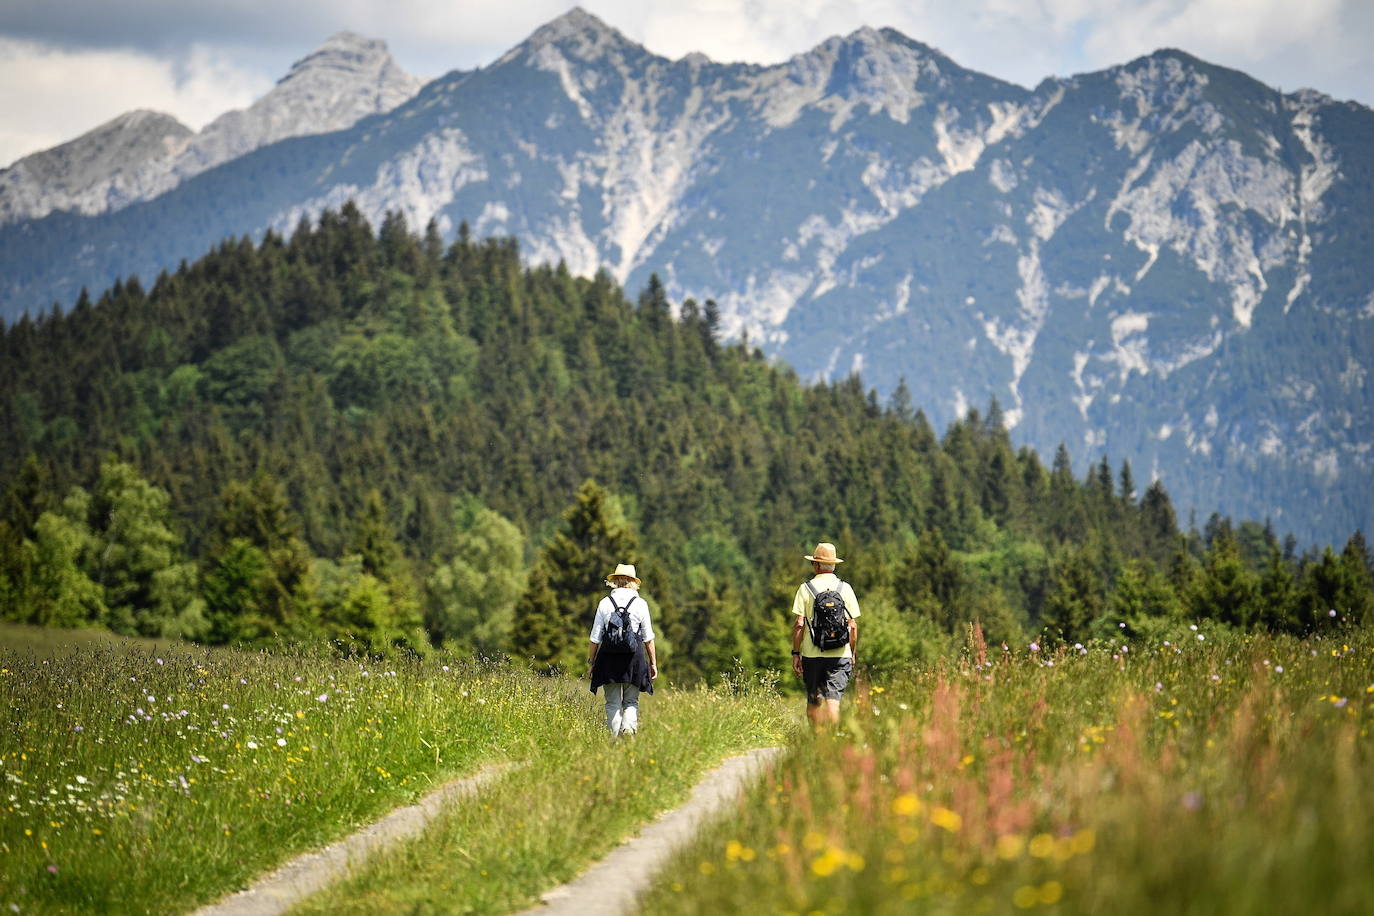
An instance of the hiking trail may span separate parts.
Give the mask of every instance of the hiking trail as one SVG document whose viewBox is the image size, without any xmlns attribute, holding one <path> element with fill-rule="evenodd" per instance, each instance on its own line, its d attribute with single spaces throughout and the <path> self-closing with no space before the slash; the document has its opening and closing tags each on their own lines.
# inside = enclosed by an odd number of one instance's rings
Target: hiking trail
<svg viewBox="0 0 1374 916">
<path fill-rule="evenodd" d="M 650 885 L 669 857 L 696 834 L 699 827 L 734 801 L 749 783 L 783 752 L 781 747 L 763 747 L 729 758 L 703 776 L 684 803 L 651 821 L 576 878 L 543 894 L 538 904 L 522 912 L 522 916 L 622 916 L 632 914 L 636 900 Z M 447 802 L 476 796 L 481 787 L 521 764 L 507 763 L 485 767 L 474 775 L 452 781 L 423 797 L 417 804 L 397 809 L 378 821 L 325 848 L 296 857 L 254 882 L 251 886 L 193 912 L 192 916 L 277 916 L 348 874 L 349 870 L 390 844 L 420 834 Z"/>
</svg>

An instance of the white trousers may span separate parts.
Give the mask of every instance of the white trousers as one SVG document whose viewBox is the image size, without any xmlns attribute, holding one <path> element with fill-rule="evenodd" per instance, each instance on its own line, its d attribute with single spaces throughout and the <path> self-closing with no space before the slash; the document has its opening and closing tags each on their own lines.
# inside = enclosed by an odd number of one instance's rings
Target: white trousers
<svg viewBox="0 0 1374 916">
<path fill-rule="evenodd" d="M 632 684 L 612 683 L 603 685 L 607 723 L 612 736 L 635 733 L 637 729 L 638 706 L 640 690 Z"/>
</svg>

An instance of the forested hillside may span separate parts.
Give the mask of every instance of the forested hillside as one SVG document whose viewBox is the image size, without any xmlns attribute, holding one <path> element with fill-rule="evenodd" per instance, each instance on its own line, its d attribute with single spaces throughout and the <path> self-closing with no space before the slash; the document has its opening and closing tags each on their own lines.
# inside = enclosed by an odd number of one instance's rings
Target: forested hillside
<svg viewBox="0 0 1374 916">
<path fill-rule="evenodd" d="M 995 402 L 937 433 L 901 389 L 884 405 L 855 378 L 810 387 L 748 346 L 718 344 L 714 303 L 670 304 L 655 277 L 633 302 L 606 274 L 579 279 L 560 267 L 524 268 L 513 240 L 415 238 L 394 215 L 376 233 L 349 204 L 284 237 L 231 241 L 145 287 L 134 279 L 37 321 L 24 318 L 0 334 L 0 606 L 9 620 L 236 643 L 330 637 L 345 651 L 450 645 L 570 667 L 582 657 L 596 594 L 615 561 L 637 562 L 658 621 L 666 673 L 681 678 L 784 662 L 790 596 L 809 567 L 800 559 L 819 539 L 836 542 L 866 612 L 862 656 L 879 667 L 932 651 L 975 619 L 993 639 L 1062 639 L 1158 630 L 1191 620 L 1299 631 L 1372 616 L 1374 581 L 1369 550 L 1357 532 L 1342 549 L 1298 554 L 1265 525 L 1215 518 L 1182 534 L 1166 490 L 1102 459 L 1085 480 L 1075 479 L 1063 448 L 1049 464 L 1010 443 Z"/>
</svg>

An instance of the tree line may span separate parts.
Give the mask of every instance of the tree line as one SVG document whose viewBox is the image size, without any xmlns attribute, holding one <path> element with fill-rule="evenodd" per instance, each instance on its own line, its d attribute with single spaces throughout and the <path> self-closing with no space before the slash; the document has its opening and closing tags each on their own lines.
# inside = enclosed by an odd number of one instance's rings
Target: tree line
<svg viewBox="0 0 1374 916">
<path fill-rule="evenodd" d="M 330 640 L 344 652 L 425 651 L 434 645 L 565 668 L 581 659 L 600 580 L 617 562 L 637 562 L 659 624 L 662 657 L 681 678 L 709 677 L 733 667 L 783 667 L 791 594 L 808 569 L 799 557 L 821 539 L 837 543 L 866 612 L 865 656 L 890 667 L 938 651 L 974 619 L 993 640 L 1084 640 L 1127 632 L 1147 635 L 1186 620 L 1294 632 L 1371 618 L 1374 560 L 1358 531 L 1342 548 L 1302 549 L 1264 524 L 1216 517 L 1182 529 L 1162 480 L 1138 484 L 1129 465 L 1100 461 L 1079 478 L 1062 446 L 1047 467 L 1033 450 L 1013 446 L 996 401 L 936 432 L 902 386 L 884 403 L 856 377 L 809 385 L 744 342 L 723 344 L 714 302 L 671 304 L 656 277 L 633 300 L 606 274 L 576 278 L 562 266 L 525 267 L 513 239 L 442 239 L 435 224 L 417 236 L 394 214 L 375 230 L 348 204 L 284 235 L 229 240 L 144 287 L 136 278 L 0 332 L 0 614 L 11 620 L 235 644 Z"/>
</svg>

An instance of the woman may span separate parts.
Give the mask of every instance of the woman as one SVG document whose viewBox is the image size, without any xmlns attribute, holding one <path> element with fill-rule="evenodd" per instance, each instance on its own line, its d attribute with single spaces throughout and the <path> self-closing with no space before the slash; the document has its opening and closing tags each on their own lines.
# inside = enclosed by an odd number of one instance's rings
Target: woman
<svg viewBox="0 0 1374 916">
<path fill-rule="evenodd" d="M 653 692 L 652 682 L 657 676 L 654 636 L 647 604 L 638 593 L 641 583 L 632 564 L 619 564 L 605 582 L 613 589 L 598 605 L 591 633 L 589 650 L 590 688 L 593 693 L 603 684 L 608 727 L 613 737 L 635 733 L 637 729 L 639 694 Z"/>
</svg>

